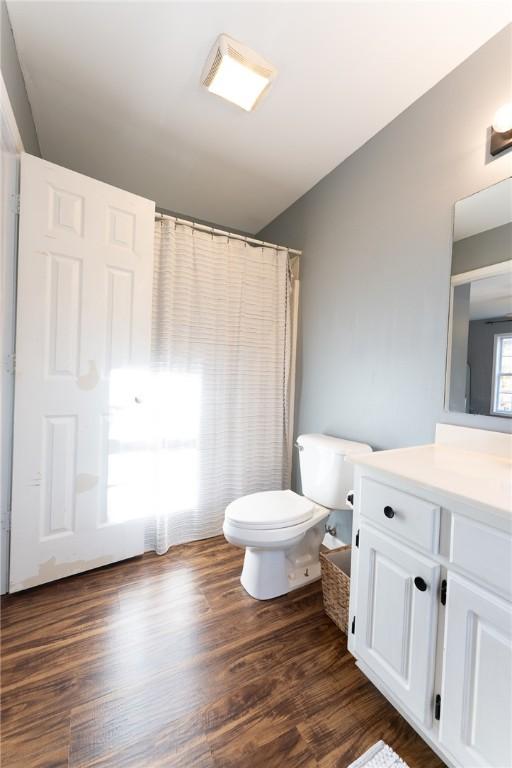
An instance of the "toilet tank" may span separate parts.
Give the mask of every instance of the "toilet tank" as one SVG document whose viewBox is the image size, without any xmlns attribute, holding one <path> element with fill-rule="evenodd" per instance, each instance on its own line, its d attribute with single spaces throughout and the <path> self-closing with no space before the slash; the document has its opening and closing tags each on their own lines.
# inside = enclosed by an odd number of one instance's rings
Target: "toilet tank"
<svg viewBox="0 0 512 768">
<path fill-rule="evenodd" d="M 360 453 L 367 453 L 373 451 L 369 445 L 320 434 L 308 434 L 297 437 L 297 444 L 299 453 L 302 494 L 319 505 L 332 509 L 348 509 L 345 502 L 347 493 L 353 488 L 353 465 L 347 460 L 348 456 Z"/>
</svg>

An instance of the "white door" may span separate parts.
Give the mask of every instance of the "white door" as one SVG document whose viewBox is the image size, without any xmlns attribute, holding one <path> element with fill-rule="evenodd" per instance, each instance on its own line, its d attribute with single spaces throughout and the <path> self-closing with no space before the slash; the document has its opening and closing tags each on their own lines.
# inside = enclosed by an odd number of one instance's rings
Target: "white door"
<svg viewBox="0 0 512 768">
<path fill-rule="evenodd" d="M 154 203 L 26 154 L 22 156 L 18 279 L 10 591 L 15 591 L 143 553 L 143 511 L 129 491 L 134 456 L 130 454 L 130 426 L 137 423 L 133 413 L 140 399 L 140 376 L 149 359 L 153 260 Z"/>
<path fill-rule="evenodd" d="M 11 473 L 12 447 L 12 416 L 14 385 L 13 367 L 14 361 L 16 258 L 17 248 L 17 197 L 19 186 L 19 157 L 22 150 L 22 145 L 4 82 L 0 72 L 0 138 L 1 160 L 0 191 L 0 594 L 8 591 L 9 532 L 10 526 Z"/>
<path fill-rule="evenodd" d="M 420 721 L 428 725 L 432 721 L 433 685 L 439 568 L 437 564 L 368 526 L 362 525 L 359 536 L 358 583 L 355 622 L 355 649 L 357 657 L 364 661 L 381 679 L 395 696 Z"/>
<path fill-rule="evenodd" d="M 512 606 L 457 575 L 449 574 L 448 583 L 445 634 L 445 649 L 441 705 L 440 740 L 460 765 L 485 768 L 509 768 L 512 764 Z"/>
</svg>

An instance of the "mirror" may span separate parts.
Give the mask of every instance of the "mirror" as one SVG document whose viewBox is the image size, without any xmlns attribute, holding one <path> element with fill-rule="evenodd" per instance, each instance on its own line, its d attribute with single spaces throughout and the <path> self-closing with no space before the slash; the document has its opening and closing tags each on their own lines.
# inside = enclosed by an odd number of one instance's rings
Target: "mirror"
<svg viewBox="0 0 512 768">
<path fill-rule="evenodd" d="M 445 403 L 446 410 L 487 416 L 512 417 L 512 177 L 456 203 L 455 207 L 451 278 L 451 291 Z"/>
</svg>

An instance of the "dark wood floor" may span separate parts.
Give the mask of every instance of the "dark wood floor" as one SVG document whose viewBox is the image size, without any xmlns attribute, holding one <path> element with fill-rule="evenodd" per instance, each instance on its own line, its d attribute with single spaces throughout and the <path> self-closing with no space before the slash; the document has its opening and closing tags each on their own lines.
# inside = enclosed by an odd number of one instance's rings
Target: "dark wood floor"
<svg viewBox="0 0 512 768">
<path fill-rule="evenodd" d="M 2 605 L 2 647 L 2 768 L 78 766 L 204 768 L 305 768 L 344 768 L 379 738 L 386 740 L 414 768 L 439 768 L 442 763 L 356 668 L 343 636 L 323 613 L 319 583 L 272 601 L 258 603 L 247 596 L 239 584 L 243 553 L 218 538 L 177 547 L 164 557 L 150 555 L 5 598 Z"/>
</svg>

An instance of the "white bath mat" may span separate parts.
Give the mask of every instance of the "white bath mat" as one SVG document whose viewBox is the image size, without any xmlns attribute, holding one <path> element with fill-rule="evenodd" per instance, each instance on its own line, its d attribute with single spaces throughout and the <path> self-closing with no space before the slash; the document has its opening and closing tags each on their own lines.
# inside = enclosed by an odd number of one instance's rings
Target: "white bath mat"
<svg viewBox="0 0 512 768">
<path fill-rule="evenodd" d="M 407 764 L 386 744 L 382 741 L 379 741 L 368 750 L 354 762 L 347 768 L 408 768 Z"/>
</svg>

